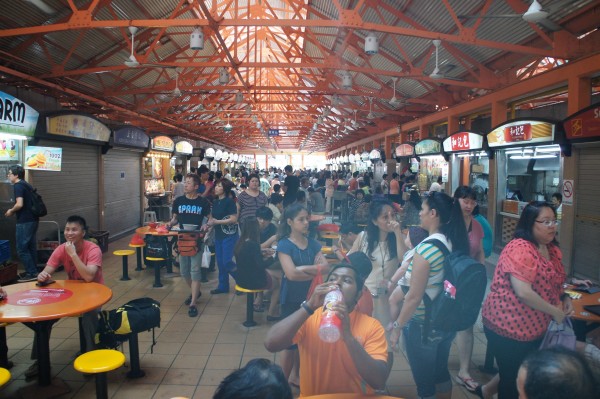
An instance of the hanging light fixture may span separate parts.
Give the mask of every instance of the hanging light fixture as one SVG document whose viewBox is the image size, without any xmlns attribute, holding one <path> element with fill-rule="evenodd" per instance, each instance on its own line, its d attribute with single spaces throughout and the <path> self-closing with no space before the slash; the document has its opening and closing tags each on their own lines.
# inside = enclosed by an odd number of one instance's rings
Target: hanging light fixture
<svg viewBox="0 0 600 399">
<path fill-rule="evenodd" d="M 203 50 L 204 48 L 204 34 L 202 29 L 198 27 L 196 27 L 193 31 L 190 36 L 190 49 L 195 50 Z"/>
<path fill-rule="evenodd" d="M 239 154 L 235 153 L 237 154 L 234 154 L 232 158 L 233 162 L 238 162 L 239 158 Z"/>
<path fill-rule="evenodd" d="M 215 151 L 212 147 L 208 147 L 205 152 L 204 157 L 205 158 L 210 162 L 215 158 Z"/>
<path fill-rule="evenodd" d="M 351 73 L 346 72 L 342 77 L 342 86 L 343 88 L 348 90 L 352 88 L 352 76 L 349 74 Z"/>
<path fill-rule="evenodd" d="M 369 152 L 365 151 L 364 150 L 361 154 L 361 157 L 360 157 L 363 162 L 365 162 L 369 160 Z"/>
<path fill-rule="evenodd" d="M 223 151 L 220 149 L 215 152 L 214 160 L 218 162 L 219 161 L 221 160 L 223 155 Z"/>
<path fill-rule="evenodd" d="M 373 33 L 369 33 L 366 37 L 365 40 L 364 49 L 366 54 L 369 55 L 377 54 L 378 52 L 378 40 L 377 36 Z"/>
<path fill-rule="evenodd" d="M 230 156 L 229 152 L 225 151 L 222 155 L 222 159 L 224 162 L 228 162 Z"/>
<path fill-rule="evenodd" d="M 243 101 L 243 93 L 240 91 L 239 91 L 236 93 L 235 100 L 237 104 L 241 104 Z"/>
<path fill-rule="evenodd" d="M 381 154 L 379 150 L 377 149 L 373 149 L 369 154 L 369 159 L 370 159 L 372 163 L 376 163 L 380 161 L 381 159 Z"/>
<path fill-rule="evenodd" d="M 339 95 L 334 93 L 331 99 L 331 104 L 335 106 L 340 104 L 341 103 L 341 99 Z"/>
<path fill-rule="evenodd" d="M 222 68 L 219 73 L 219 83 L 223 85 L 228 84 L 230 80 L 230 75 L 228 71 L 224 68 Z"/>
<path fill-rule="evenodd" d="M 245 114 L 247 115 L 251 115 L 252 109 L 250 105 L 251 104 L 247 104 L 245 107 Z"/>
<path fill-rule="evenodd" d="M 228 113 L 227 116 L 227 123 L 224 127 L 224 131 L 227 133 L 231 132 L 232 130 L 232 126 L 229 121 L 231 119 L 229 119 L 230 117 Z"/>
</svg>

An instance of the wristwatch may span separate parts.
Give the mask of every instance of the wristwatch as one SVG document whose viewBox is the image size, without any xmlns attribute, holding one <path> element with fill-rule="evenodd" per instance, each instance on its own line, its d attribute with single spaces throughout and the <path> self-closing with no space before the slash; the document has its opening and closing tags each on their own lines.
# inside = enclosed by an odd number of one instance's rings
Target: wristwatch
<svg viewBox="0 0 600 399">
<path fill-rule="evenodd" d="M 398 323 L 397 319 L 396 321 L 394 321 L 392 325 L 394 329 L 400 329 L 401 327 L 402 326 Z"/>
<path fill-rule="evenodd" d="M 301 303 L 301 308 L 303 308 L 309 315 L 313 315 L 314 313 L 314 311 L 310 306 L 306 300 Z"/>
</svg>

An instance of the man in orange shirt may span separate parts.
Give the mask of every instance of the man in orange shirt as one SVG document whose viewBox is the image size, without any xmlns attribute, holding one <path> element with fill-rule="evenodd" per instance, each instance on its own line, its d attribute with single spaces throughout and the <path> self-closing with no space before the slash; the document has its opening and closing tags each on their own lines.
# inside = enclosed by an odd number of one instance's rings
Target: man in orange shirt
<svg viewBox="0 0 600 399">
<path fill-rule="evenodd" d="M 272 327 L 269 331 L 264 346 L 271 352 L 280 351 L 294 344 L 298 344 L 300 359 L 300 396 L 317 395 L 331 393 L 350 393 L 373 394 L 375 390 L 383 389 L 389 374 L 388 364 L 387 345 L 384 329 L 378 321 L 356 310 L 355 306 L 362 292 L 364 277 L 355 267 L 346 263 L 342 263 L 334 266 L 326 282 L 316 287 L 310 299 L 304 302 L 298 310 Z M 323 312 L 322 305 L 325 294 L 337 288 L 342 292 L 344 300 L 333 305 L 332 309 L 341 320 L 341 337 L 337 342 L 327 343 L 319 338 L 318 332 Z"/>
</svg>

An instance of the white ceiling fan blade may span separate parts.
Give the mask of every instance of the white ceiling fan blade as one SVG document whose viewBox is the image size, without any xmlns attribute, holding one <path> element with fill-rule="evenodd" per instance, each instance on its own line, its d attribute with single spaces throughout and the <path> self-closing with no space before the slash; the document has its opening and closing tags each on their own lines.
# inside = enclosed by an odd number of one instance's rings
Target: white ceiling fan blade
<svg viewBox="0 0 600 399">
<path fill-rule="evenodd" d="M 137 27 L 131 26 L 130 25 L 129 30 L 131 34 L 131 52 L 130 56 L 124 63 L 126 66 L 131 68 L 139 66 L 140 64 L 137 60 L 134 54 L 134 46 L 135 34 L 137 31 Z"/>
<path fill-rule="evenodd" d="M 42 0 L 26 0 L 24 1 L 28 2 L 37 8 L 41 11 L 47 14 L 53 14 L 57 12 L 54 8 L 49 5 Z"/>
<path fill-rule="evenodd" d="M 537 0 L 533 0 L 533 1 L 528 10 L 524 13 L 522 17 L 525 21 L 535 23 L 540 21 L 546 18 L 549 14 L 548 12 L 543 10 L 542 7 Z"/>
</svg>

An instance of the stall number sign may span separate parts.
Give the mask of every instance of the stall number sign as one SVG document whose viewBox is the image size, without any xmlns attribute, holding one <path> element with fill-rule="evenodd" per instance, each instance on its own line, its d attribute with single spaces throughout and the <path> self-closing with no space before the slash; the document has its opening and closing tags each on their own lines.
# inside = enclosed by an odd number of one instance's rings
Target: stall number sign
<svg viewBox="0 0 600 399">
<path fill-rule="evenodd" d="M 41 288 L 37 289 L 31 289 L 15 293 L 7 296 L 7 302 L 12 305 L 23 306 L 28 306 L 45 305 L 63 301 L 71 297 L 73 293 L 71 290 L 55 288 Z"/>
<path fill-rule="evenodd" d="M 480 150 L 483 145 L 483 137 L 477 134 L 468 132 L 462 132 L 454 134 L 443 141 L 444 151 L 449 152 L 465 151 L 476 150 Z"/>
</svg>

